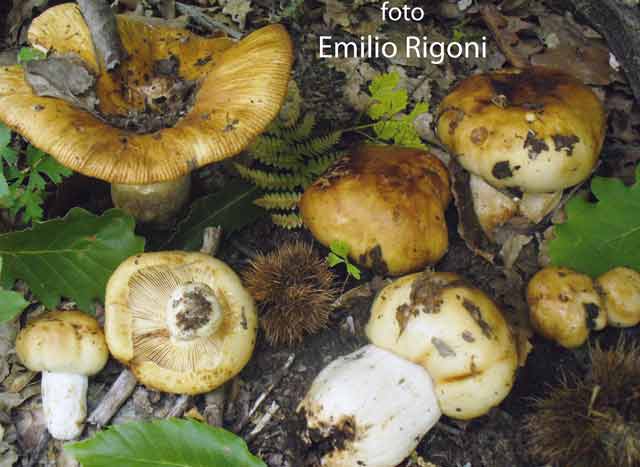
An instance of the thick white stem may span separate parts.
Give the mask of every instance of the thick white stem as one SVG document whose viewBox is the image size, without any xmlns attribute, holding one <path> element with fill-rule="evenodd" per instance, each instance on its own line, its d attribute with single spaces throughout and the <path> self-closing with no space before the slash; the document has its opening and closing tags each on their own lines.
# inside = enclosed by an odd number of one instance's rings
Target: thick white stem
<svg viewBox="0 0 640 467">
<path fill-rule="evenodd" d="M 42 392 L 43 408 L 48 430 L 53 438 L 61 440 L 69 440 L 77 438 L 82 433 L 87 413 L 86 399 L 88 384 L 88 376 L 68 373 L 55 373 L 42 371 Z"/>
</svg>

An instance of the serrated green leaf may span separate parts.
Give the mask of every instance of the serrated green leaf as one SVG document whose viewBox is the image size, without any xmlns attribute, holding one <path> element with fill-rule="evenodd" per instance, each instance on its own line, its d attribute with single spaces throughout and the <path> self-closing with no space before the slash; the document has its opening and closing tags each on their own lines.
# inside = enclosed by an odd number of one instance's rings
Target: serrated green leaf
<svg viewBox="0 0 640 467">
<path fill-rule="evenodd" d="M 45 58 L 46 54 L 39 50 L 31 47 L 22 47 L 18 53 L 17 57 L 18 63 L 22 64 L 34 60 L 39 60 Z"/>
<path fill-rule="evenodd" d="M 383 74 L 375 78 L 369 87 L 369 91 L 374 102 L 369 108 L 367 114 L 374 120 L 378 120 L 384 117 L 391 118 L 396 114 L 405 110 L 408 103 L 408 94 L 406 90 L 397 88 L 400 81 L 400 75 L 396 72 Z"/>
<path fill-rule="evenodd" d="M 636 171 L 636 183 L 628 188 L 619 179 L 599 177 L 593 179 L 591 190 L 598 201 L 591 203 L 580 198 L 574 198 L 567 205 L 566 210 L 568 218 L 565 223 L 554 227 L 556 238 L 550 242 L 550 254 L 553 265 L 568 267 L 595 277 L 618 266 L 625 266 L 640 271 L 640 197 L 640 165 Z"/>
<path fill-rule="evenodd" d="M 114 426 L 105 431 L 99 432 L 92 438 L 81 442 L 66 444 L 64 449 L 75 457 L 84 467 L 160 467 L 266 467 L 265 463 L 250 453 L 244 441 L 237 436 L 223 429 L 210 426 L 196 421 L 175 419 L 161 421 L 128 423 Z"/>
<path fill-rule="evenodd" d="M 111 274 L 122 261 L 144 249 L 144 239 L 134 235 L 134 219 L 120 210 L 112 209 L 99 216 L 75 207 L 64 218 L 38 223 L 29 229 L 0 235 L 0 255 L 5 259 L 1 276 L 3 284 L 11 283 L 20 278 L 26 282 L 37 299 L 48 308 L 56 308 L 62 296 L 75 301 L 81 309 L 89 310 L 94 299 L 103 300 L 106 284 Z"/>
<path fill-rule="evenodd" d="M 38 221 L 42 219 L 44 213 L 41 206 L 44 201 L 41 192 L 28 190 L 22 190 L 21 195 L 16 200 L 11 209 L 13 215 L 15 216 L 20 210 L 24 209 L 24 222 Z"/>
<path fill-rule="evenodd" d="M 45 175 L 54 183 L 58 184 L 62 182 L 63 178 L 71 176 L 73 173 L 71 170 L 61 164 L 52 157 L 48 155 L 43 159 L 41 161 L 37 167 L 37 171 Z"/>
<path fill-rule="evenodd" d="M 332 252 L 330 252 L 327 257 L 327 261 L 330 267 L 332 268 L 339 264 L 341 264 L 345 262 L 345 260 Z"/>
<path fill-rule="evenodd" d="M 349 262 L 347 262 L 346 265 L 348 274 L 353 277 L 357 280 L 361 280 L 361 271 L 356 266 Z"/>
<path fill-rule="evenodd" d="M 32 145 L 28 145 L 26 150 L 27 162 L 30 166 L 34 165 L 47 155 L 41 150 Z"/>
<path fill-rule="evenodd" d="M 2 170 L 0 170 L 0 207 L 8 208 L 11 205 L 9 196 L 10 194 L 8 183 Z"/>
<path fill-rule="evenodd" d="M 346 242 L 338 240 L 330 242 L 330 250 L 336 255 L 342 258 L 346 258 L 348 255 L 350 250 L 350 246 Z"/>
<path fill-rule="evenodd" d="M 5 162 L 11 166 L 15 166 L 17 162 L 18 156 L 18 152 L 10 147 L 7 146 L 0 148 L 0 156 Z"/>
<path fill-rule="evenodd" d="M 11 143 L 12 133 L 10 129 L 5 125 L 1 123 L 0 124 L 0 148 L 3 148 L 7 146 Z"/>
<path fill-rule="evenodd" d="M 203 197 L 193 203 L 187 216 L 178 224 L 176 232 L 169 241 L 169 247 L 187 250 L 197 250 L 201 247 L 204 228 L 220 226 L 225 234 L 229 234 L 250 224 L 267 213 L 253 203 L 261 194 L 260 189 L 242 181 L 235 181 L 225 186 L 221 192 Z"/>
</svg>

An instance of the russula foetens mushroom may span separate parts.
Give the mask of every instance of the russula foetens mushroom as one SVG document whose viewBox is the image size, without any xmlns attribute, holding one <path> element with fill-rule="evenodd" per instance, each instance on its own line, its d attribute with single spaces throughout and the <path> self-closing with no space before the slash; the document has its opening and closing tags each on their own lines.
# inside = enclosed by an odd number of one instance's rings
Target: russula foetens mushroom
<svg viewBox="0 0 640 467">
<path fill-rule="evenodd" d="M 450 201 L 449 181 L 447 169 L 438 158 L 421 150 L 387 146 L 363 145 L 342 159 L 305 191 L 300 202 L 300 210 L 304 223 L 319 242 L 326 246 L 335 241 L 345 241 L 350 247 L 350 256 L 354 261 L 379 273 L 395 275 L 416 271 L 438 261 L 448 249 L 448 234 L 444 213 Z"/>
<path fill-rule="evenodd" d="M 329 443 L 323 456 L 321 465 L 325 467 L 395 467 L 411 454 L 422 438 L 437 422 L 441 415 L 430 376 L 423 368 L 374 345 L 369 345 L 351 354 L 336 359 L 319 373 L 298 409 L 306 417 L 307 429 L 303 436 L 308 443 Z"/>
<path fill-rule="evenodd" d="M 596 279 L 596 286 L 602 297 L 602 305 L 607 316 L 608 324 L 617 327 L 631 327 L 640 324 L 640 273 L 632 269 L 625 267 L 617 267 L 603 274 Z"/>
<path fill-rule="evenodd" d="M 257 316 L 253 299 L 243 286 L 238 276 L 223 262 L 205 254 L 174 251 L 135 255 L 123 262 L 112 275 L 107 286 L 105 304 L 105 336 L 112 355 L 131 369 L 140 382 L 151 388 L 169 393 L 196 394 L 212 391 L 240 372 L 252 355 L 257 331 Z"/>
<path fill-rule="evenodd" d="M 493 301 L 480 290 L 469 285 L 459 276 L 449 273 L 424 272 L 405 276 L 396 280 L 381 291 L 372 305 L 370 318 L 365 330 L 370 342 L 424 367 L 433 378 L 440 407 L 444 414 L 453 418 L 467 420 L 483 415 L 496 406 L 508 395 L 514 382 L 518 361 L 517 350 L 513 335 L 501 312 Z"/>
<path fill-rule="evenodd" d="M 497 190 L 507 191 L 507 198 L 514 198 L 513 205 L 505 207 L 493 204 L 494 211 L 479 214 L 480 223 L 490 238 L 497 221 L 503 222 L 518 213 L 535 223 L 557 205 L 562 190 L 580 183 L 589 177 L 597 162 L 605 136 L 606 116 L 602 105 L 597 96 L 587 87 L 574 78 L 560 71 L 536 67 L 531 68 L 504 70 L 472 76 L 464 80 L 443 100 L 438 110 L 437 132 L 440 139 L 467 171 L 485 182 L 484 193 L 479 194 L 480 184 L 476 182 L 475 208 L 480 200 L 502 195 Z M 517 206 L 524 194 L 530 198 L 519 213 Z"/>
<path fill-rule="evenodd" d="M 552 266 L 539 271 L 530 281 L 527 288 L 527 298 L 531 321 L 534 327 L 540 334 L 564 347 L 573 348 L 581 346 L 587 339 L 591 330 L 602 330 L 607 324 L 607 316 L 603 309 L 600 296 L 591 277 L 566 268 Z"/>
<path fill-rule="evenodd" d="M 30 322 L 19 334 L 16 341 L 16 351 L 21 362 L 31 371 L 42 371 L 42 403 L 48 430 L 54 438 L 64 440 L 74 439 L 82 433 L 87 412 L 87 398 L 88 377 L 97 373 L 105 366 L 109 355 L 103 332 L 96 320 L 87 314 L 79 311 L 54 311 L 45 314 Z"/>
<path fill-rule="evenodd" d="M 96 79 L 97 110 L 91 113 L 61 99 L 37 96 L 27 81 L 23 66 L 0 67 L 0 120 L 72 170 L 116 184 L 143 185 L 179 180 L 198 167 L 230 157 L 240 152 L 275 118 L 285 98 L 293 57 L 291 40 L 286 30 L 280 25 L 266 26 L 235 44 L 227 38 L 202 38 L 186 30 L 149 24 L 130 15 L 119 15 L 116 22 L 128 58 L 116 69 L 108 73 L 96 54 L 89 30 L 77 6 L 69 3 L 50 8 L 34 20 L 29 30 L 28 39 L 32 46 L 48 51 L 50 55 L 79 57 Z M 156 125 L 141 130 L 126 127 L 132 116 L 179 95 L 172 94 L 176 84 L 193 83 L 192 103 L 170 126 Z M 161 203 L 163 207 L 174 208 L 176 203 Z M 143 208 L 146 218 L 153 217 L 147 208 Z M 120 203 L 123 195 L 113 196 Z M 187 103 L 189 96 L 179 96 Z M 160 206 L 153 199 L 153 208 Z"/>
</svg>

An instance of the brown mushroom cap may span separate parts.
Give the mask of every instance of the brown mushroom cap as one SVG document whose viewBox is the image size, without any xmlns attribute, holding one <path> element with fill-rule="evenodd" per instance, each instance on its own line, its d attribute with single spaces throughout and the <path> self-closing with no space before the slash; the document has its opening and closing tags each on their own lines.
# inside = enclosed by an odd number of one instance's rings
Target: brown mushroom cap
<svg viewBox="0 0 640 467">
<path fill-rule="evenodd" d="M 78 311 L 51 311 L 28 323 L 26 327 L 20 332 L 16 340 L 16 351 L 22 363 L 32 371 L 47 371 L 57 373 L 70 373 L 88 376 L 98 373 L 106 364 L 109 354 L 102 329 L 96 319 L 86 313 Z"/>
<path fill-rule="evenodd" d="M 150 88 L 155 84 L 154 64 L 173 56 L 180 60 L 179 77 L 200 82 L 193 108 L 172 127 L 146 134 L 139 134 L 111 126 L 92 114 L 60 99 L 36 96 L 27 81 L 20 65 L 0 68 L 0 120 L 66 166 L 78 172 L 114 183 L 145 184 L 173 180 L 201 166 L 233 156 L 246 147 L 276 116 L 285 97 L 293 56 L 290 37 L 282 26 L 272 25 L 256 31 L 235 45 L 226 38 L 205 39 L 184 30 L 150 25 L 125 15 L 117 17 L 120 35 L 129 57 L 111 74 L 104 70 L 95 54 L 89 31 L 77 6 L 73 4 L 64 4 L 50 9 L 35 19 L 29 31 L 30 44 L 58 54 L 73 54 L 81 57 L 91 71 L 98 76 L 96 90 L 100 101 L 99 110 L 103 115 L 126 116 L 128 112 L 142 109 Z"/>
<path fill-rule="evenodd" d="M 255 343 L 257 328 L 257 317 L 254 302 L 236 274 L 224 263 L 205 254 L 176 251 L 136 255 L 123 262 L 114 272 L 107 285 L 105 305 L 105 332 L 109 348 L 113 356 L 129 367 L 142 383 L 159 391 L 187 394 L 197 394 L 213 390 L 237 374 L 250 359 Z M 187 307 L 182 316 L 175 317 L 185 325 L 183 336 L 173 333 L 171 326 L 175 326 L 166 309 L 174 302 L 176 289 L 202 286 L 212 292 L 222 313 L 213 325 L 201 332 L 201 316 L 195 307 L 208 296 L 185 300 Z"/>
<path fill-rule="evenodd" d="M 481 177 L 496 188 L 515 188 L 527 192 L 553 192 L 578 184 L 590 175 L 597 161 L 604 140 L 606 119 L 603 107 L 596 95 L 586 86 L 564 72 L 539 67 L 505 70 L 470 77 L 461 82 L 440 104 L 437 128 L 439 138 L 457 156 L 460 163 L 465 169 Z"/>
<path fill-rule="evenodd" d="M 419 270 L 428 264 L 437 262 L 446 252 L 448 245 L 448 235 L 444 212 L 450 200 L 449 182 L 447 168 L 434 156 L 421 150 L 386 146 L 365 145 L 360 147 L 344 158 L 306 190 L 300 202 L 300 210 L 305 224 L 320 243 L 329 247 L 333 241 L 344 241 L 351 247 L 350 255 L 353 260 L 366 267 L 374 268 L 377 272 L 398 275 Z"/>
<path fill-rule="evenodd" d="M 587 339 L 591 330 L 601 330 L 607 325 L 607 317 L 601 305 L 601 299 L 595 287 L 594 281 L 590 277 L 567 268 L 559 267 L 546 267 L 535 275 L 528 284 L 527 291 L 527 300 L 529 307 L 531 321 L 537 331 L 546 338 L 550 339 L 567 348 L 573 348 L 581 346 Z"/>
</svg>

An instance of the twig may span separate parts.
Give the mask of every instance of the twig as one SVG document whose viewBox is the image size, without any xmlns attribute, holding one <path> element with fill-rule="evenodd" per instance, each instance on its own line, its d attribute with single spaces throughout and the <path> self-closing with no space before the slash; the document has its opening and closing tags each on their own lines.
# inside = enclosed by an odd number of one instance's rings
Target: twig
<svg viewBox="0 0 640 467">
<path fill-rule="evenodd" d="M 206 420 L 209 425 L 221 427 L 224 421 L 224 412 L 226 400 L 226 394 L 227 384 L 224 384 L 223 386 L 209 393 L 205 397 L 206 405 L 205 416 Z"/>
<path fill-rule="evenodd" d="M 202 246 L 200 251 L 203 253 L 208 254 L 214 257 L 216 256 L 219 248 L 222 237 L 222 227 L 206 227 L 203 234 L 203 239 Z"/>
<path fill-rule="evenodd" d="M 102 0 L 77 0 L 86 23 L 91 33 L 93 44 L 103 60 L 107 70 L 112 70 L 118 66 L 124 59 L 126 55 L 121 39 L 118 32 L 115 13 L 111 9 L 109 3 Z"/>
<path fill-rule="evenodd" d="M 106 425 L 113 417 L 134 391 L 138 381 L 130 370 L 124 369 L 120 374 L 107 393 L 90 415 L 87 422 L 101 427 Z"/>
<path fill-rule="evenodd" d="M 483 19 L 492 33 L 499 48 L 513 67 L 524 68 L 529 65 L 527 57 L 522 57 L 505 38 L 505 35 L 502 34 L 502 30 L 508 26 L 507 22 L 496 6 L 492 4 L 488 4 L 481 8 L 481 14 Z"/>
<path fill-rule="evenodd" d="M 386 285 L 385 281 L 377 277 L 371 281 L 360 285 L 349 290 L 342 294 L 335 300 L 331 306 L 334 310 L 336 309 L 348 307 L 353 302 L 360 299 L 372 298 L 378 291 Z"/>
<path fill-rule="evenodd" d="M 165 418 L 172 418 L 181 417 L 185 412 L 190 402 L 191 397 L 187 395 L 180 395 L 176 400 L 173 406 L 167 414 Z"/>
<path fill-rule="evenodd" d="M 214 20 L 206 14 L 204 13 L 203 9 L 178 2 L 175 5 L 177 11 L 192 18 L 194 22 L 203 27 L 212 31 L 221 30 L 233 38 L 238 39 L 242 37 L 242 33 L 218 21 Z"/>
<path fill-rule="evenodd" d="M 278 385 L 287 373 L 293 362 L 296 356 L 295 354 L 290 354 L 282 368 L 279 369 L 277 373 L 273 376 L 272 380 L 260 396 L 258 397 L 249 411 L 238 423 L 234 425 L 233 430 L 234 432 L 239 433 L 246 425 L 250 419 L 264 401 Z"/>
<path fill-rule="evenodd" d="M 264 429 L 271 420 L 273 416 L 280 408 L 279 404 L 275 401 L 272 401 L 271 405 L 270 405 L 265 413 L 256 424 L 253 430 L 249 433 L 247 437 L 247 441 L 251 441 L 256 436 Z"/>
</svg>

